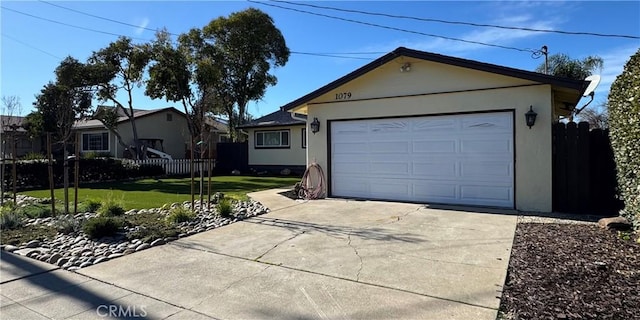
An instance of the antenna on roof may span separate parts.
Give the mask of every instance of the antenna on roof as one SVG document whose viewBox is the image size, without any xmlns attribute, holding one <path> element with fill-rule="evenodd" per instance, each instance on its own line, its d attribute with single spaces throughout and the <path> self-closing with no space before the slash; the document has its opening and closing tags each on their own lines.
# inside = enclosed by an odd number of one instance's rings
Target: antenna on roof
<svg viewBox="0 0 640 320">
<path fill-rule="evenodd" d="M 591 75 L 587 77 L 586 76 L 585 80 L 590 82 L 583 94 L 583 98 L 584 97 L 590 96 L 591 99 L 581 108 L 579 109 L 575 109 L 575 111 L 574 115 L 577 115 L 593 101 L 596 87 L 599 85 L 601 78 L 599 75 Z"/>
</svg>

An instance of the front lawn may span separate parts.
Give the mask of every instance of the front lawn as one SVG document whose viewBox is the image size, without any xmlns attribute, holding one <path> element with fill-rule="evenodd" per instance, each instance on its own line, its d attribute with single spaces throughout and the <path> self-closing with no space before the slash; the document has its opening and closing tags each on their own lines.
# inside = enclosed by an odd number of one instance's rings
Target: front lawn
<svg viewBox="0 0 640 320">
<path fill-rule="evenodd" d="M 102 200 L 110 197 L 111 199 L 121 203 L 126 210 L 156 208 L 168 203 L 181 202 L 191 200 L 190 191 L 190 178 L 182 178 L 178 179 L 150 179 L 122 182 L 98 183 L 81 185 L 78 194 L 78 201 L 81 202 L 88 199 Z M 222 192 L 228 197 L 239 199 L 247 199 L 246 194 L 251 192 L 293 185 L 301 179 L 296 177 L 263 177 L 241 176 L 217 176 L 212 178 L 212 195 L 216 192 Z M 26 195 L 39 198 L 49 198 L 51 192 L 47 189 L 21 192 Z M 63 200 L 63 189 L 55 189 L 56 200 Z M 196 201 L 198 200 L 199 180 L 196 179 L 194 188 Z M 207 180 L 205 177 L 204 186 L 204 196 L 206 200 Z M 74 192 L 70 187 L 70 201 L 74 200 Z"/>
</svg>

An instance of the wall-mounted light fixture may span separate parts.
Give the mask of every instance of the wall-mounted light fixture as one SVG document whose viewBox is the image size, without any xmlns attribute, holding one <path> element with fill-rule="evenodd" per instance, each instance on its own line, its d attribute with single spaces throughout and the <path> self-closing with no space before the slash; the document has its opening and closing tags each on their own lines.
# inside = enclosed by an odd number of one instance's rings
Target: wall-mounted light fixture
<svg viewBox="0 0 640 320">
<path fill-rule="evenodd" d="M 530 106 L 530 110 L 525 113 L 526 126 L 527 125 L 531 130 L 531 127 L 535 124 L 536 116 L 537 118 L 537 114 L 536 112 L 532 110 L 532 106 Z"/>
<path fill-rule="evenodd" d="M 411 69 L 411 63 L 409 62 L 407 62 L 403 64 L 400 68 L 400 72 L 409 72 Z"/>
<path fill-rule="evenodd" d="M 314 119 L 311 123 L 310 125 L 312 133 L 314 134 L 318 132 L 320 129 L 320 123 L 317 117 L 314 117 Z"/>
</svg>

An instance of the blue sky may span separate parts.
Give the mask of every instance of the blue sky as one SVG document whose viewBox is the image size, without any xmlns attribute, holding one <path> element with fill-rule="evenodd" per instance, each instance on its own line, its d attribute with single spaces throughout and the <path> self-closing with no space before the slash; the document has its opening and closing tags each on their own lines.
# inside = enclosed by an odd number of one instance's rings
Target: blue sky
<svg viewBox="0 0 640 320">
<path fill-rule="evenodd" d="M 575 58 L 597 55 L 603 58 L 602 82 L 596 91 L 595 107 L 605 101 L 611 83 L 620 72 L 628 58 L 640 48 L 640 40 L 610 37 L 601 37 L 520 31 L 389 18 L 326 10 L 275 2 L 255 3 L 240 1 L 179 1 L 111 1 L 107 2 L 83 1 L 50 1 L 56 5 L 133 25 L 129 26 L 107 21 L 54 6 L 41 1 L 1 1 L 1 96 L 19 96 L 23 115 L 33 110 L 32 104 L 43 85 L 54 79 L 53 71 L 67 54 L 84 61 L 94 52 L 116 40 L 118 36 L 70 27 L 32 17 L 38 17 L 114 34 L 132 37 L 137 43 L 152 39 L 155 32 L 146 30 L 165 27 L 173 34 L 185 33 L 192 28 L 201 28 L 215 18 L 251 7 L 255 7 L 269 14 L 283 34 L 290 51 L 308 53 L 333 53 L 354 58 L 323 57 L 301 54 L 292 54 L 287 65 L 272 71 L 278 78 L 278 85 L 268 88 L 263 100 L 251 104 L 248 111 L 256 117 L 275 111 L 281 106 L 350 72 L 400 46 L 532 71 L 543 62 L 543 58 L 533 59 L 531 53 L 479 45 L 336 20 L 265 5 L 270 4 L 424 33 L 522 49 L 537 50 L 546 44 L 550 54 L 565 53 Z M 433 19 L 544 29 L 640 36 L 640 1 L 617 2 L 547 1 L 543 2 L 485 1 L 468 2 L 398 1 L 316 1 L 303 3 L 316 5 Z M 153 100 L 143 95 L 144 88 L 139 88 L 133 99 L 136 108 L 149 109 L 169 106 L 182 107 L 162 100 Z M 345 53 L 366 53 L 352 56 Z"/>
</svg>

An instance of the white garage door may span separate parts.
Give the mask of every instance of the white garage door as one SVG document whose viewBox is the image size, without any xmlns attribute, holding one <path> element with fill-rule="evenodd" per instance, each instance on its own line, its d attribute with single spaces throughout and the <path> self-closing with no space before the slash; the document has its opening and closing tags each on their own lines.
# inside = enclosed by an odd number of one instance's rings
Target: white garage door
<svg viewBox="0 0 640 320">
<path fill-rule="evenodd" d="M 348 121 L 332 121 L 331 126 L 331 196 L 376 199 L 502 207 L 514 208 L 513 147 L 513 124 L 511 112 L 487 113 Z"/>
</svg>

